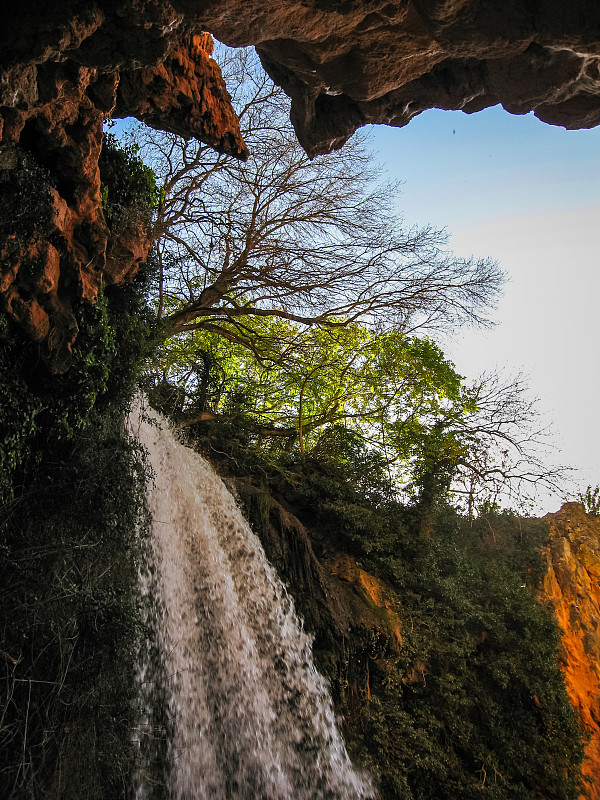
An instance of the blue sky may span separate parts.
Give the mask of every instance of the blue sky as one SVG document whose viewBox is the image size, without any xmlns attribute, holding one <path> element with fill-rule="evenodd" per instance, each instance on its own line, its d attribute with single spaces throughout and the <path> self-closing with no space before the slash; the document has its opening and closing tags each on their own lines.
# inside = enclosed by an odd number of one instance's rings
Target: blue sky
<svg viewBox="0 0 600 800">
<path fill-rule="evenodd" d="M 403 129 L 372 127 L 373 143 L 388 176 L 405 181 L 397 208 L 407 222 L 447 227 L 454 251 L 461 255 L 488 255 L 498 259 L 510 279 L 494 317 L 499 324 L 490 332 L 468 331 L 441 343 L 461 373 L 469 377 L 497 367 L 529 375 L 532 393 L 540 398 L 540 407 L 554 426 L 559 452 L 556 459 L 579 468 L 579 486 L 600 483 L 600 380 L 598 375 L 600 316 L 600 130 L 570 131 L 543 124 L 530 115 L 515 117 L 496 107 L 474 115 L 439 111 L 424 112 Z M 545 497 L 542 510 L 557 510 L 561 499 Z"/>
<path fill-rule="evenodd" d="M 541 123 L 531 115 L 513 116 L 498 106 L 472 115 L 434 110 L 423 113 L 402 129 L 371 126 L 372 144 L 387 177 L 404 182 L 396 209 L 408 224 L 428 224 L 447 229 L 456 254 L 495 257 L 508 275 L 505 293 L 492 317 L 498 323 L 491 331 L 467 330 L 439 342 L 463 376 L 474 379 L 484 371 L 498 369 L 528 375 L 533 396 L 538 396 L 540 410 L 553 426 L 557 448 L 556 461 L 578 468 L 577 488 L 600 484 L 600 379 L 598 370 L 600 321 L 600 129 L 571 131 Z M 561 497 L 542 496 L 540 511 L 556 511 L 561 504 Z"/>
</svg>

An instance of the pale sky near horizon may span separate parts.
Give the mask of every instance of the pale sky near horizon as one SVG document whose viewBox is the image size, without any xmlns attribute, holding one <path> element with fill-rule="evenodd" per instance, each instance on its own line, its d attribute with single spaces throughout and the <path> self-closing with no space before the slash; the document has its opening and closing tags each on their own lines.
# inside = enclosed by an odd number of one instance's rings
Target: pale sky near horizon
<svg viewBox="0 0 600 800">
<path fill-rule="evenodd" d="M 531 389 L 548 421 L 553 424 L 557 447 L 556 460 L 578 468 L 576 479 L 579 488 L 600 483 L 600 442 L 598 354 L 600 275 L 600 130 L 570 131 L 538 122 L 532 115 L 516 117 L 497 107 L 473 115 L 433 110 L 422 114 L 402 129 L 372 127 L 373 143 L 389 177 L 405 181 L 397 208 L 407 222 L 447 228 L 452 249 L 459 255 L 491 256 L 499 261 L 509 278 L 502 299 L 492 317 L 499 323 L 491 331 L 465 331 L 441 344 L 461 374 L 469 378 L 499 366 L 511 374 L 521 371 L 529 376 Z M 561 498 L 543 496 L 541 511 L 556 511 Z"/>
</svg>

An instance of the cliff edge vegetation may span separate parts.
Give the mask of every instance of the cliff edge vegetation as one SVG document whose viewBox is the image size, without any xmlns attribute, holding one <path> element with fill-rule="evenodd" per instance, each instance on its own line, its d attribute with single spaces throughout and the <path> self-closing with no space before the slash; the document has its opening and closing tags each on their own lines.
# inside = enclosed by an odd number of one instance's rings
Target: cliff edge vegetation
<svg viewBox="0 0 600 800">
<path fill-rule="evenodd" d="M 269 141 L 245 167 L 211 154 L 201 145 L 168 138 L 177 157 L 201 165 L 198 207 L 218 209 L 196 236 L 205 246 L 195 250 L 164 214 L 180 207 L 179 185 L 143 161 L 135 144 L 119 150 L 107 137 L 101 161 L 103 220 L 113 233 L 139 223 L 162 241 L 132 283 L 95 286 L 95 303 L 76 293 L 69 306 L 77 336 L 68 338 L 69 362 L 62 371 L 48 361 L 45 339 L 33 336 L 8 311 L 2 315 L 0 356 L 6 380 L 0 388 L 0 413 L 7 422 L 2 449 L 1 665 L 3 674 L 0 781 L 7 798 L 117 798 L 129 796 L 136 766 L 134 673 L 136 640 L 142 635 L 135 581 L 143 521 L 144 457 L 124 439 L 120 423 L 139 379 L 156 405 L 214 462 L 235 489 L 306 620 L 320 667 L 329 678 L 351 752 L 377 779 L 383 800 L 474 799 L 575 800 L 583 789 L 584 736 L 559 669 L 560 636 L 554 615 L 535 599 L 544 573 L 542 550 L 548 539 L 547 525 L 497 509 L 498 488 L 559 478 L 532 454 L 521 471 L 528 443 L 536 440 L 535 413 L 519 380 L 503 384 L 493 377 L 468 386 L 435 343 L 419 331 L 426 320 L 451 326 L 464 318 L 483 323 L 486 303 L 496 295 L 501 277 L 493 262 L 454 258 L 437 231 L 405 231 L 384 225 L 378 251 L 369 259 L 372 229 L 359 205 L 341 223 L 317 206 L 313 223 L 298 214 L 296 228 L 284 229 L 294 209 L 320 201 L 314 182 L 335 183 L 323 162 L 309 162 L 296 148 L 270 162 Z M 295 287 L 298 253 L 315 265 L 310 243 L 328 247 L 330 255 L 322 282 Z M 263 165 L 278 193 L 263 209 L 256 181 Z M 398 266 L 403 277 L 384 307 L 377 289 Z M 17 217 L 42 234 L 45 204 Z M 264 77 L 255 88 L 269 101 L 281 98 Z M 360 177 L 363 155 L 348 150 L 354 176 Z M 443 304 L 437 294 L 440 268 L 449 279 Z M 348 282 L 356 288 L 352 307 L 340 306 Z M 207 183 L 222 167 L 227 175 L 211 193 Z M 339 198 L 344 206 L 354 195 L 350 181 Z M 267 211 L 281 212 L 274 229 Z M 377 191 L 360 198 L 388 200 Z M 261 119 L 252 104 L 251 123 Z"/>
<path fill-rule="evenodd" d="M 537 601 L 547 568 L 543 553 L 551 535 L 547 522 L 491 509 L 471 521 L 445 501 L 438 503 L 431 529 L 423 536 L 419 502 L 401 503 L 389 497 L 385 470 L 360 449 L 342 445 L 326 454 L 281 454 L 277 459 L 254 446 L 236 424 L 227 431 L 205 422 L 194 428 L 195 444 L 213 461 L 231 487 L 235 489 L 270 558 L 285 581 L 314 639 L 314 652 L 320 669 L 329 679 L 353 759 L 376 776 L 382 799 L 448 798 L 577 798 L 585 791 L 581 768 L 587 734 L 569 700 L 560 666 L 561 638 L 553 608 Z"/>
<path fill-rule="evenodd" d="M 145 519 L 146 472 L 143 454 L 124 436 L 123 419 L 138 381 L 140 366 L 153 341 L 152 316 L 146 306 L 147 285 L 143 270 L 131 285 L 107 287 L 92 305 L 82 301 L 72 312 L 80 333 L 72 347 L 70 369 L 60 376 L 51 374 L 40 351 L 44 345 L 31 339 L 8 313 L 0 313 L 0 587 L 0 796 L 16 800 L 27 797 L 78 800 L 85 798 L 125 798 L 130 795 L 137 752 L 131 736 L 137 717 L 134 681 L 137 644 L 143 634 L 137 589 L 138 558 Z M 120 154 L 119 182 L 107 171 L 105 181 L 114 208 L 142 218 L 152 212 L 152 193 L 137 192 L 134 204 L 127 188 L 145 181 L 146 173 L 131 154 Z"/>
<path fill-rule="evenodd" d="M 600 608 L 599 582 L 600 576 L 600 518 L 597 513 L 585 513 L 582 503 L 566 503 L 559 512 L 545 517 L 550 529 L 550 540 L 544 551 L 548 568 L 541 587 L 541 596 L 557 617 L 561 633 L 560 661 L 565 677 L 569 697 L 590 736 L 583 768 L 590 779 L 590 799 L 595 800 L 600 797 L 600 717 L 598 709 L 598 699 L 600 695 L 600 642 L 599 638 Z"/>
</svg>

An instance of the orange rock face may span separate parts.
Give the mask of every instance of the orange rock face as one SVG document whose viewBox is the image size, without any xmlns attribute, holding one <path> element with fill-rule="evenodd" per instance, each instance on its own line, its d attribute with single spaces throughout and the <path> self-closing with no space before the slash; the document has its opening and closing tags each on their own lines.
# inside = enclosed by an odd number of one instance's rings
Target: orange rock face
<svg viewBox="0 0 600 800">
<path fill-rule="evenodd" d="M 323 565 L 330 575 L 339 581 L 347 583 L 364 603 L 365 612 L 363 616 L 372 616 L 374 612 L 379 620 L 384 623 L 385 627 L 390 633 L 390 645 L 398 650 L 402 645 L 401 620 L 396 610 L 399 605 L 399 599 L 390 587 L 381 580 L 368 573 L 359 566 L 354 558 L 347 554 L 337 554 L 328 557 L 323 561 Z"/>
<path fill-rule="evenodd" d="M 204 33 L 191 36 L 182 47 L 178 48 L 159 66 L 126 71 L 120 75 L 114 115 L 118 117 L 133 116 L 153 127 L 174 132 L 186 137 L 194 135 L 218 151 L 244 159 L 249 155 L 240 134 L 237 118 L 230 104 L 230 98 L 216 63 L 210 58 L 213 48 L 212 36 Z"/>
<path fill-rule="evenodd" d="M 110 115 L 129 115 L 189 136 L 197 136 L 221 151 L 243 158 L 248 155 L 218 67 L 210 58 L 212 39 L 207 35 L 186 38 L 159 66 L 131 71 L 105 71 L 53 55 L 53 60 L 4 71 L 0 95 L 0 189 L 3 199 L 0 227 L 0 301 L 5 311 L 34 340 L 51 371 L 58 374 L 69 368 L 72 346 L 78 331 L 73 309 L 82 301 L 94 302 L 102 285 L 130 279 L 146 258 L 151 244 L 142 231 L 123 230 L 118 237 L 111 236 L 102 212 L 98 162 L 102 139 L 102 124 Z"/>
<path fill-rule="evenodd" d="M 378 122 L 400 127 L 428 108 L 461 109 L 468 113 L 499 103 L 514 114 L 534 112 L 541 120 L 574 129 L 600 124 L 600 5 L 594 0 L 510 0 L 501 3 L 482 0 L 219 0 L 31 0 L 3 5 L 0 38 L 0 192 L 11 185 L 6 173 L 26 156 L 50 173 L 46 181 L 31 180 L 29 194 L 44 194 L 47 220 L 35 231 L 0 220 L 2 307 L 40 344 L 43 357 L 55 373 L 68 369 L 71 345 L 77 333 L 73 307 L 83 300 L 93 301 L 103 280 L 119 280 L 131 274 L 148 245 L 111 244 L 101 209 L 98 167 L 102 120 L 112 115 L 135 116 L 155 126 L 200 139 L 222 151 L 244 158 L 246 151 L 218 69 L 210 57 L 210 32 L 229 45 L 256 45 L 267 71 L 292 97 L 292 118 L 300 141 L 311 156 L 340 147 L 359 126 Z M 59 263 L 59 281 L 55 281 L 56 251 Z M 21 184 L 29 167 L 21 163 Z"/>
<path fill-rule="evenodd" d="M 591 738 L 587 747 L 583 771 L 591 779 L 590 800 L 600 800 L 600 518 L 586 514 L 579 503 L 566 503 L 557 514 L 550 514 L 545 517 L 550 526 L 551 540 L 547 555 L 549 568 L 543 584 L 542 600 L 551 602 L 562 630 L 562 645 L 561 662 L 569 696 Z"/>
</svg>

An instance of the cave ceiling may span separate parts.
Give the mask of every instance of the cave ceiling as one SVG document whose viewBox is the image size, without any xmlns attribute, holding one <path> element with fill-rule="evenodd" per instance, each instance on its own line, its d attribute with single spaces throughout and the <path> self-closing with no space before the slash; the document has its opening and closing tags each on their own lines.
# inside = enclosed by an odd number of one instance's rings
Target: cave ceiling
<svg viewBox="0 0 600 800">
<path fill-rule="evenodd" d="M 459 109 L 471 113 L 500 102 L 511 113 L 522 114 L 533 110 L 542 121 L 570 128 L 592 127 L 600 123 L 600 4 L 592 0 L 317 0 L 117 0 L 32 2 L 4 11 L 2 58 L 7 64 L 40 63 L 65 58 L 103 71 L 159 64 L 187 35 L 205 30 L 232 46 L 255 45 L 269 74 L 292 98 L 292 117 L 301 143 L 313 155 L 339 146 L 358 127 L 368 122 L 402 126 L 427 108 Z"/>
<path fill-rule="evenodd" d="M 221 151 L 244 159 L 248 154 L 217 65 L 212 61 L 210 33 L 230 46 L 255 45 L 266 71 L 291 96 L 291 116 L 299 141 L 311 156 L 338 149 L 359 126 L 374 122 L 400 127 L 429 108 L 458 109 L 471 113 L 499 103 L 512 114 L 534 113 L 541 121 L 574 129 L 600 124 L 600 4 L 595 0 L 299 0 L 47 0 L 27 2 L 3 4 L 0 31 L 0 191 L 18 193 L 30 159 L 51 173 L 44 227 L 25 239 L 8 220 L 0 220 L 0 296 L 3 309 L 45 350 L 44 358 L 55 373 L 67 369 L 77 328 L 71 308 L 82 300 L 93 301 L 101 285 L 129 279 L 151 244 L 111 237 L 102 213 L 98 165 L 103 121 L 110 117 L 134 116 L 154 126 L 201 139 Z"/>
</svg>

